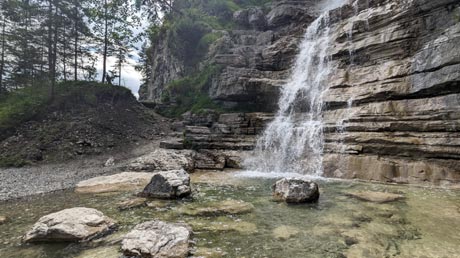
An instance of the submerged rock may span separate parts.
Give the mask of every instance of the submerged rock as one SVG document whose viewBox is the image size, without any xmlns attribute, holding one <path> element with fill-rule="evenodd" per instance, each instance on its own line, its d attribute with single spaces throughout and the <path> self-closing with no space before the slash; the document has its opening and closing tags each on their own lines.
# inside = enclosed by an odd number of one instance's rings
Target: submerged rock
<svg viewBox="0 0 460 258">
<path fill-rule="evenodd" d="M 183 224 L 170 223 L 154 220 L 137 225 L 132 231 L 125 236 L 122 242 L 122 250 L 124 255 L 130 257 L 140 257 L 144 258 L 148 257 L 163 258 L 180 258 L 187 257 L 189 252 L 189 243 L 192 232 L 187 225 Z"/>
<path fill-rule="evenodd" d="M 314 202 L 318 200 L 320 194 L 318 185 L 314 182 L 302 179 L 291 179 L 283 178 L 275 183 L 272 187 L 273 191 L 273 196 L 275 200 L 280 201 L 284 201 L 288 203 L 299 203 Z"/>
<path fill-rule="evenodd" d="M 228 217 L 213 217 L 211 220 L 207 219 L 194 219 L 189 222 L 195 231 L 207 231 L 216 233 L 234 231 L 240 234 L 249 235 L 253 234 L 257 232 L 257 228 L 256 224 L 249 222 L 238 220 L 233 219 Z"/>
<path fill-rule="evenodd" d="M 69 242 L 88 241 L 108 233 L 113 230 L 116 224 L 111 218 L 107 217 L 101 212 L 95 209 L 80 207 L 67 209 L 47 215 L 39 219 L 37 223 L 32 228 L 22 239 L 26 242 Z"/>
<path fill-rule="evenodd" d="M 145 197 L 149 197 L 165 199 L 170 199 L 183 197 L 187 196 L 191 194 L 190 181 L 190 177 L 188 173 L 184 170 L 172 170 L 158 173 L 153 176 L 149 184 L 145 187 L 143 191 L 140 195 Z"/>
<path fill-rule="evenodd" d="M 298 229 L 294 227 L 290 226 L 281 226 L 274 229 L 272 234 L 274 237 L 275 238 L 279 240 L 286 240 L 299 234 L 300 233 Z"/>
<path fill-rule="evenodd" d="M 131 172 L 124 172 L 118 174 L 107 176 L 96 177 L 91 179 L 79 182 L 76 187 L 75 191 L 78 193 L 100 193 L 113 192 L 128 191 L 132 190 L 141 189 L 147 184 L 155 174 L 153 173 Z"/>
<path fill-rule="evenodd" d="M 77 256 L 74 258 L 118 258 L 120 257 L 119 248 L 116 246 L 103 246 L 97 248 L 85 250 L 83 251 Z"/>
<path fill-rule="evenodd" d="M 378 203 L 384 203 L 396 201 L 401 199 L 405 197 L 404 196 L 399 194 L 388 193 L 384 192 L 362 191 L 360 192 L 350 192 L 346 194 L 350 196 L 356 198 L 360 200 Z"/>
<path fill-rule="evenodd" d="M 203 206 L 197 206 L 197 204 L 186 205 L 179 209 L 179 213 L 192 216 L 212 216 L 231 215 L 242 214 L 250 212 L 255 208 L 251 203 L 248 203 L 243 201 L 231 200 L 227 200 L 220 202 L 213 202 L 205 204 L 198 204 Z"/>
<path fill-rule="evenodd" d="M 203 248 L 196 248 L 198 249 L 194 252 L 193 257 L 206 258 L 219 258 L 224 257 L 228 254 L 219 248 L 210 249 L 212 248 L 207 248 L 201 247 Z"/>
<path fill-rule="evenodd" d="M 136 198 L 128 200 L 119 203 L 118 205 L 118 209 L 122 211 L 125 210 L 133 209 L 142 207 L 147 206 L 147 199 L 143 198 Z"/>
</svg>

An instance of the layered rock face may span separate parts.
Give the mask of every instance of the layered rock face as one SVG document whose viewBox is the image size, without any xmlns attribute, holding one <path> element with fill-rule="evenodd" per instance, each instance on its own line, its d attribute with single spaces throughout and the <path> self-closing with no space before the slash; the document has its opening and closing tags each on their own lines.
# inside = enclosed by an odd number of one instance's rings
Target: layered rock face
<svg viewBox="0 0 460 258">
<path fill-rule="evenodd" d="M 332 22 L 335 23 L 333 31 L 334 46 L 332 50 L 332 57 L 335 68 L 329 83 L 329 91 L 325 94 L 327 104 L 326 121 L 325 172 L 327 176 L 405 183 L 417 183 L 430 182 L 436 184 L 460 183 L 460 141 L 459 137 L 460 81 L 460 2 L 455 0 L 432 1 L 426 0 L 408 1 L 368 0 L 359 0 L 353 5 L 348 5 L 330 12 Z"/>
<path fill-rule="evenodd" d="M 353 178 L 398 183 L 427 183 L 439 185 L 460 183 L 460 114 L 460 19 L 460 2 L 456 0 L 407 0 L 403 1 L 385 0 L 356 0 L 329 12 L 331 27 L 332 46 L 329 50 L 332 72 L 326 84 L 324 117 L 325 125 L 324 172 L 327 177 Z M 234 13 L 234 20 L 239 26 L 239 30 L 223 31 L 223 37 L 212 46 L 209 55 L 217 64 L 224 66 L 222 73 L 214 79 L 209 91 L 210 98 L 226 107 L 244 106 L 259 112 L 272 112 L 276 110 L 280 87 L 289 76 L 289 70 L 298 51 L 298 44 L 306 28 L 319 14 L 318 5 L 321 1 L 306 1 L 274 1 L 268 9 L 252 8 Z M 205 129 L 187 131 L 186 148 L 250 150 L 255 143 L 254 137 L 231 131 L 228 126 L 220 128 L 218 118 L 211 118 L 205 126 L 211 130 L 203 134 Z"/>
</svg>

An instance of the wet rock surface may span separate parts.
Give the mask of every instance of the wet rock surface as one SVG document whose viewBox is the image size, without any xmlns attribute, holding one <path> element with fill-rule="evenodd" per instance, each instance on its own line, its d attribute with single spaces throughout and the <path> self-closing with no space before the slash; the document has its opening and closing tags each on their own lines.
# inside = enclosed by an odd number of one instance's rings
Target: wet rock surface
<svg viewBox="0 0 460 258">
<path fill-rule="evenodd" d="M 378 203 L 383 203 L 392 202 L 400 200 L 404 198 L 404 196 L 400 194 L 396 194 L 383 192 L 363 191 L 361 192 L 347 192 L 346 194 L 350 196 L 360 200 Z"/>
<path fill-rule="evenodd" d="M 185 206 L 179 209 L 179 213 L 192 216 L 211 216 L 232 215 L 243 214 L 248 213 L 254 210 L 254 206 L 250 203 L 242 201 L 234 200 L 226 200 L 219 202 L 213 202 L 202 204 L 193 204 Z"/>
<path fill-rule="evenodd" d="M 188 256 L 189 250 L 189 243 L 192 233 L 189 227 L 185 224 L 169 223 L 157 220 L 154 220 L 137 225 L 134 229 L 125 236 L 122 242 L 122 250 L 124 255 L 130 257 L 174 258 L 184 258 Z"/>
<path fill-rule="evenodd" d="M 101 212 L 95 209 L 80 207 L 62 210 L 58 212 L 47 215 L 39 219 L 32 228 L 23 238 L 23 242 L 71 242 L 88 241 L 108 233 L 115 228 L 115 223 L 111 218 L 107 217 Z"/>
<path fill-rule="evenodd" d="M 171 170 L 157 173 L 152 177 L 150 182 L 139 195 L 144 197 L 148 197 L 164 199 L 171 199 L 185 197 L 191 195 L 190 178 L 188 173 L 184 170 Z"/>
<path fill-rule="evenodd" d="M 318 185 L 314 182 L 298 178 L 294 178 L 290 179 L 285 178 L 278 181 L 272 186 L 273 194 L 273 198 L 277 201 L 284 201 L 288 203 L 301 203 L 314 202 L 318 200 L 320 195 Z"/>
<path fill-rule="evenodd" d="M 135 199 L 131 199 L 118 203 L 117 208 L 121 211 L 128 210 L 132 209 L 139 208 L 146 206 L 148 201 L 146 198 L 133 198 Z"/>
<path fill-rule="evenodd" d="M 282 226 L 275 228 L 272 233 L 274 238 L 280 240 L 286 240 L 299 234 L 299 230 L 297 228 L 290 226 Z"/>
</svg>

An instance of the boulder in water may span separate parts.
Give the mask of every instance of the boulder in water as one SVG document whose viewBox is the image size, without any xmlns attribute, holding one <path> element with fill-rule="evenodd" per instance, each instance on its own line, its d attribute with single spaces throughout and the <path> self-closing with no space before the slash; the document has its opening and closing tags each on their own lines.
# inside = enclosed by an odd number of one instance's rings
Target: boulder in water
<svg viewBox="0 0 460 258">
<path fill-rule="evenodd" d="M 7 220 L 7 217 L 3 216 L 0 216 L 0 225 L 4 224 Z"/>
<path fill-rule="evenodd" d="M 78 207 L 63 210 L 58 212 L 47 215 L 39 219 L 29 232 L 27 232 L 23 239 L 26 242 L 71 242 L 88 241 L 108 233 L 115 228 L 115 222 L 111 218 L 107 217 L 100 211 L 90 208 Z"/>
<path fill-rule="evenodd" d="M 314 182 L 298 178 L 289 179 L 283 178 L 275 183 L 272 187 L 273 191 L 273 196 L 275 200 L 280 201 L 284 201 L 288 203 L 301 203 L 314 202 L 318 200 L 320 194 L 318 185 Z"/>
<path fill-rule="evenodd" d="M 166 171 L 155 174 L 152 178 L 149 184 L 145 187 L 143 191 L 140 195 L 144 197 L 150 197 L 164 199 L 170 199 L 183 197 L 187 196 L 191 194 L 190 181 L 190 176 L 184 169 L 178 170 Z"/>
<path fill-rule="evenodd" d="M 181 258 L 187 257 L 189 252 L 189 243 L 192 232 L 190 228 L 185 224 L 171 223 L 167 223 L 162 221 L 154 220 L 137 225 L 134 229 L 125 236 L 122 242 L 122 250 L 124 255 L 130 257 L 142 257 Z"/>
</svg>

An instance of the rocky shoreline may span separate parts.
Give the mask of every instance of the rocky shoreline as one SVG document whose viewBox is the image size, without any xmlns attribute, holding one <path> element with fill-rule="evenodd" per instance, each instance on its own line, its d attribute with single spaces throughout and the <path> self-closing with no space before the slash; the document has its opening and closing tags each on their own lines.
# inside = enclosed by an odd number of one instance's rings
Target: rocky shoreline
<svg viewBox="0 0 460 258">
<path fill-rule="evenodd" d="M 135 148 L 129 149 L 111 156 L 100 156 L 57 164 L 46 164 L 20 168 L 10 168 L 0 169 L 0 202 L 12 200 L 42 194 L 71 189 L 75 187 L 78 182 L 99 176 L 119 173 L 121 168 L 133 159 L 146 154 L 158 148 L 160 141 L 156 140 L 150 142 L 141 144 Z M 109 159 L 114 160 L 114 164 L 106 164 Z"/>
</svg>

